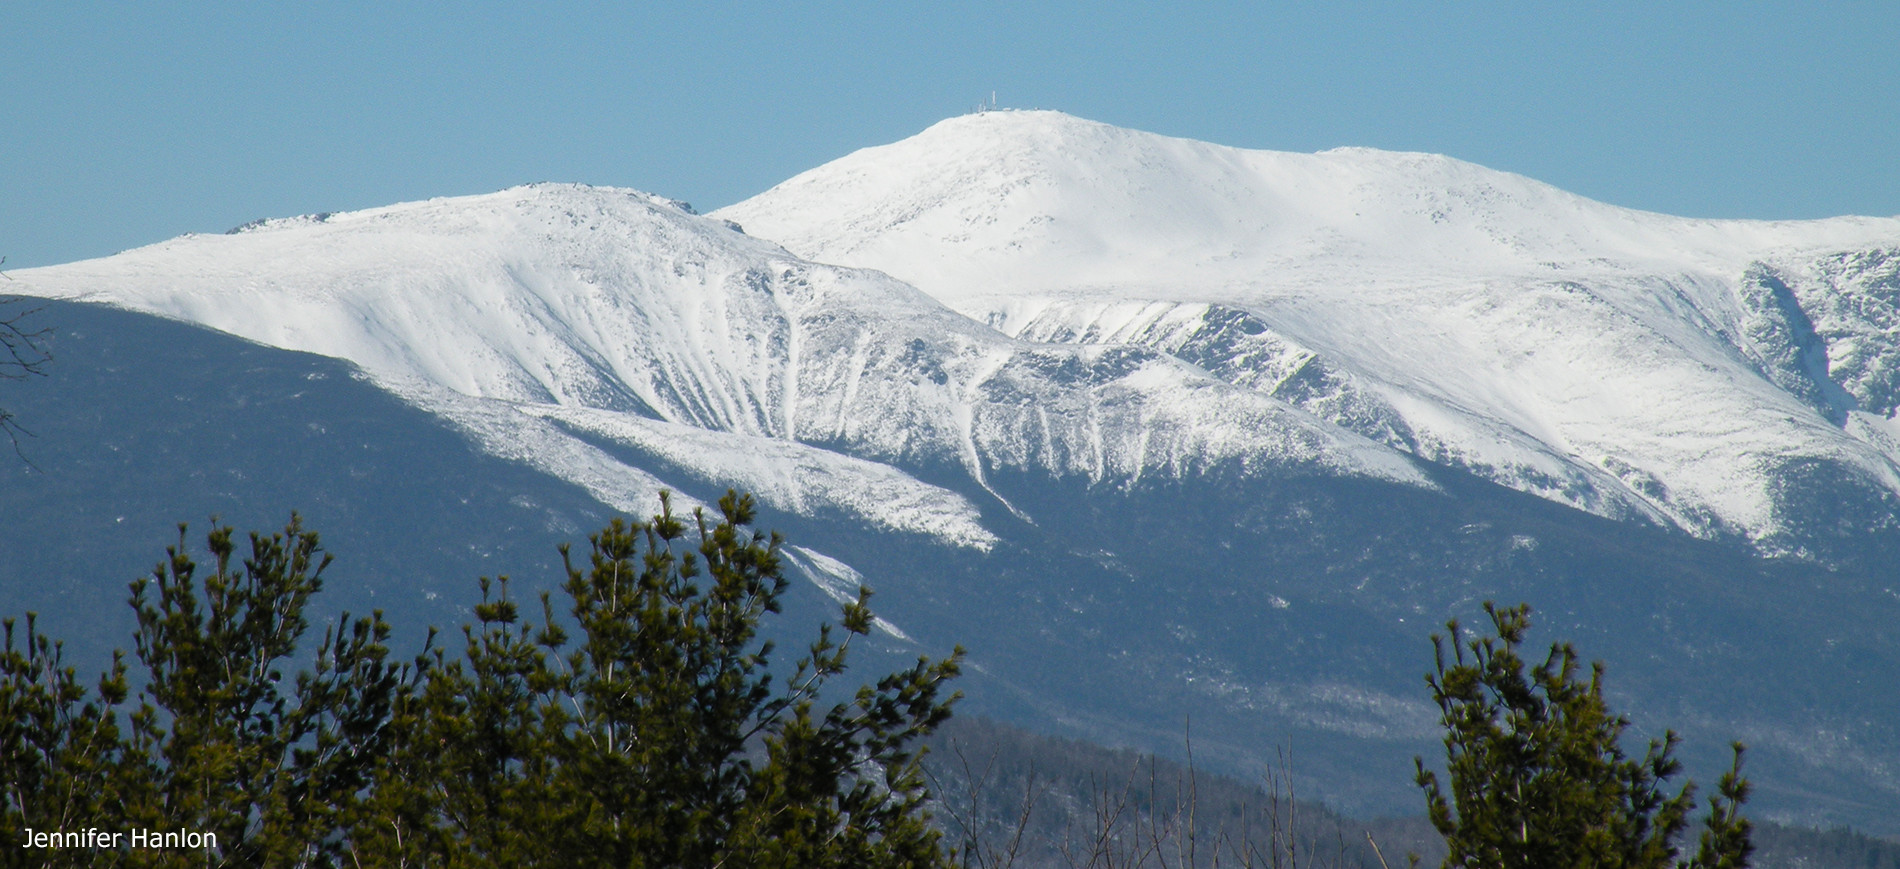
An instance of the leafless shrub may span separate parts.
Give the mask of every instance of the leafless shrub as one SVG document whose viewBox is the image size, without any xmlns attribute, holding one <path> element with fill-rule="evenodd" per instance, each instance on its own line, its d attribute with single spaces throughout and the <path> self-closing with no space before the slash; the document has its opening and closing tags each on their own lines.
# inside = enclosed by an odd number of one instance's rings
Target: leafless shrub
<svg viewBox="0 0 1900 869">
<path fill-rule="evenodd" d="M 0 380 L 22 380 L 32 376 L 44 376 L 47 363 L 51 361 L 50 344 L 53 329 L 42 325 L 36 326 L 30 321 L 41 310 L 20 297 L 0 297 Z M 5 431 L 18 454 L 20 434 L 31 436 L 31 432 L 21 426 L 6 406 L 0 406 L 0 431 Z M 4 257 L 0 257 L 0 264 L 4 264 Z"/>
<path fill-rule="evenodd" d="M 1328 867 L 1377 867 L 1383 859 L 1367 831 L 1297 796 L 1290 754 L 1284 751 L 1252 786 L 1199 770 L 1194 760 L 1192 737 L 1184 737 L 1185 766 L 1130 751 L 1117 752 L 1046 737 L 1008 735 L 999 724 L 966 724 L 963 733 L 949 735 L 938 747 L 939 759 L 930 764 L 932 790 L 938 797 L 938 816 L 962 866 L 978 869 L 1298 869 Z"/>
</svg>

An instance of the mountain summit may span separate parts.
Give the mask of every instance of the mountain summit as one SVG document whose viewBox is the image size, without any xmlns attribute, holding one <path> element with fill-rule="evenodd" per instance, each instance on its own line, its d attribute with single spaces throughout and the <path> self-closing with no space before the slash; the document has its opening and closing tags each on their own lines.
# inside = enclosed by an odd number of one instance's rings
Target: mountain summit
<svg viewBox="0 0 1900 869">
<path fill-rule="evenodd" d="M 1133 294 L 1176 300 L 1255 302 L 1327 292 L 1359 296 L 1367 284 L 1417 284 L 1421 275 L 1465 279 L 1646 270 L 1700 271 L 1729 276 L 1762 256 L 1893 245 L 1900 236 L 1900 217 L 1771 222 L 1696 220 L 1619 208 L 1580 197 L 1528 178 L 1433 154 L 1343 148 L 1312 154 L 1241 149 L 1120 128 L 1051 111 L 996 111 L 953 117 L 898 143 L 864 149 L 795 177 L 757 196 L 717 212 L 809 259 L 909 272 L 905 279 L 967 313 L 987 312 L 1017 296 Z"/>
</svg>

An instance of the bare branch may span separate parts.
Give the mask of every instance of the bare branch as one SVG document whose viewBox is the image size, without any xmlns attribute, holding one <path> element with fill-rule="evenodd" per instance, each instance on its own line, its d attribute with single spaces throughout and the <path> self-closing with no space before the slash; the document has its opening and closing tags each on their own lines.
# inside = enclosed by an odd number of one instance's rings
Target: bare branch
<svg viewBox="0 0 1900 869">
<path fill-rule="evenodd" d="M 53 328 L 46 326 L 33 327 L 29 320 L 42 309 L 36 306 L 24 307 L 26 300 L 19 297 L 0 297 L 0 380 L 22 380 L 32 376 L 44 376 L 46 367 L 52 358 L 50 347 Z M 27 461 L 20 451 L 19 436 L 32 436 L 32 432 L 24 428 L 4 405 L 0 405 L 0 431 L 4 431 L 21 459 Z"/>
</svg>

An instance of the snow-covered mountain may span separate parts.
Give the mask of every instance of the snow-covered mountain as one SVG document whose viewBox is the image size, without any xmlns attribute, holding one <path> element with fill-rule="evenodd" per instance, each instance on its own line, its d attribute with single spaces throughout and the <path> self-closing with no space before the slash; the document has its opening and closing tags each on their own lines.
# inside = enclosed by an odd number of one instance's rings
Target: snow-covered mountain
<svg viewBox="0 0 1900 869">
<path fill-rule="evenodd" d="M 1878 825 L 1900 790 L 1900 724 L 1882 687 L 1900 683 L 1900 584 L 1900 220 L 1696 221 L 1618 209 L 1448 158 L 1352 149 L 1309 155 L 1247 151 L 1123 130 L 1048 112 L 992 112 L 948 120 L 907 141 L 856 153 L 712 215 L 640 192 L 560 184 L 248 224 L 224 235 L 190 235 L 97 260 L 12 272 L 7 291 L 61 300 L 64 393 L 21 406 L 23 419 L 63 414 L 45 475 L 0 476 L 0 512 L 46 518 L 0 525 L 0 610 L 44 605 L 20 589 L 114 541 L 133 550 L 118 504 L 292 509 L 310 491 L 380 557 L 349 605 L 418 606 L 434 620 L 469 572 L 583 531 L 592 509 L 648 513 L 662 487 L 690 506 L 736 486 L 759 495 L 815 614 L 862 582 L 877 587 L 885 654 L 970 647 L 971 708 L 1106 741 L 1169 750 L 1192 714 L 1196 755 L 1246 772 L 1297 737 L 1314 794 L 1354 811 L 1412 812 L 1411 756 L 1432 749 L 1434 712 L 1418 690 L 1429 630 L 1487 600 L 1535 602 L 1548 629 L 1607 659 L 1632 713 L 1705 733 L 1690 760 L 1718 758 L 1731 737 L 1750 741 L 1764 804 L 1786 817 Z M 127 575 L 59 577 L 66 606 L 120 594 Z M 440 558 L 401 561 L 409 522 L 442 538 Z M 417 484 L 382 488 L 365 481 L 410 466 Z"/>
<path fill-rule="evenodd" d="M 519 458 L 586 488 L 617 509 L 646 510 L 663 480 L 605 455 L 589 442 L 602 439 L 646 451 L 703 479 L 726 480 L 793 514 L 840 511 L 877 526 L 982 547 L 994 539 L 967 498 L 892 466 L 955 466 L 980 485 L 990 467 L 1027 468 L 1100 482 L 1189 474 L 1226 464 L 1257 471 L 1362 474 L 1429 485 L 1402 457 L 1286 403 L 1227 383 L 1167 354 L 1138 347 L 1102 348 L 1007 337 L 880 273 L 809 263 L 668 200 L 635 191 L 539 184 L 493 194 L 249 224 L 225 235 L 191 235 L 106 258 L 14 273 L 26 293 L 106 303 L 191 321 L 270 345 L 352 360 L 387 388 L 460 424 L 498 455 Z"/>
<path fill-rule="evenodd" d="M 883 270 L 1011 336 L 1097 347 L 1139 347 L 1175 356 L 1235 385 L 1272 397 L 1396 449 L 1607 517 L 1652 517 L 1704 536 L 1738 534 L 1776 551 L 1809 546 L 1799 475 L 1819 464 L 1836 469 L 1826 484 L 1868 491 L 1891 514 L 1900 471 L 1900 219 L 1847 218 L 1794 222 L 1691 220 L 1606 206 L 1525 178 L 1434 155 L 1343 148 L 1314 155 L 1245 150 L 1115 128 L 1050 111 L 966 114 L 896 144 L 860 150 L 717 213 L 812 260 Z M 1890 522 L 1890 515 L 1865 515 L 1860 524 Z"/>
</svg>

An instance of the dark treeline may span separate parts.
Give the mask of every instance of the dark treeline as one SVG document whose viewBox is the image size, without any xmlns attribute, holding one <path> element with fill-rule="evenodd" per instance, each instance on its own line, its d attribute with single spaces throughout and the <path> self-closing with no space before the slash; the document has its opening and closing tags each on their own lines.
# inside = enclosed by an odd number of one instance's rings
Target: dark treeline
<svg viewBox="0 0 1900 869">
<path fill-rule="evenodd" d="M 1446 853 L 1442 841 L 1423 817 L 1364 822 L 1346 818 L 1317 803 L 1299 798 L 1291 776 L 1294 757 L 1252 781 L 1207 772 L 1165 757 L 1030 732 L 985 718 L 956 717 L 928 738 L 925 768 L 932 790 L 937 821 L 971 866 L 1037 869 L 1102 866 L 1249 866 L 1380 867 L 1367 834 L 1398 867 L 1409 853 L 1417 853 L 1436 866 Z M 1183 752 L 1191 752 L 1192 742 L 1184 737 Z"/>
<path fill-rule="evenodd" d="M 1352 819 L 1298 797 L 1287 772 L 1298 767 L 1298 757 L 1286 758 L 1286 765 L 1248 779 L 1189 768 L 1185 763 L 1140 752 L 1035 733 L 985 718 L 958 716 L 930 736 L 924 766 L 932 787 L 937 821 L 950 841 L 965 846 L 973 866 L 1013 866 L 1017 869 L 1069 869 L 1080 866 L 1145 865 L 1127 857 L 1146 853 L 1148 866 L 1187 866 L 1179 860 L 1191 819 L 1200 866 L 1404 867 L 1409 853 L 1420 854 L 1422 866 L 1439 866 L 1446 854 L 1445 843 L 1425 817 Z M 1900 869 L 1900 843 L 1876 838 L 1843 827 L 1826 831 L 1756 820 L 1751 865 L 1763 869 Z M 1234 858 L 1242 852 L 1255 856 L 1251 864 Z M 1386 864 L 1367 842 L 1376 840 Z"/>
</svg>

